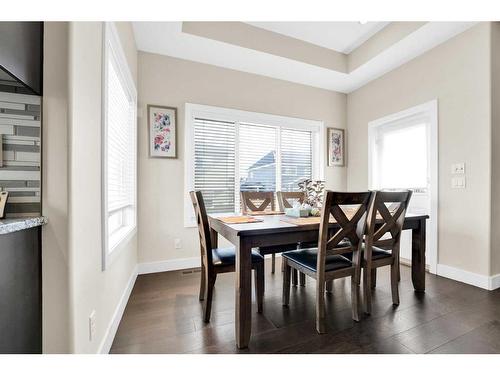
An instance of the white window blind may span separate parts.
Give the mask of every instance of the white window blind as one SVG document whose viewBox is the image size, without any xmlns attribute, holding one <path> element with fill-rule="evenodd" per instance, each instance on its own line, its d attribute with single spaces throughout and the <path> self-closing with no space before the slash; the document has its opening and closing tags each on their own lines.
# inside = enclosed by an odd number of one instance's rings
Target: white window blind
<svg viewBox="0 0 500 375">
<path fill-rule="evenodd" d="M 281 134 L 281 191 L 298 191 L 298 182 L 305 178 L 311 179 L 313 172 L 313 159 L 312 132 L 300 130 L 282 129 Z"/>
<path fill-rule="evenodd" d="M 207 213 L 226 212 L 238 212 L 240 208 L 239 191 L 297 191 L 299 180 L 313 177 L 315 159 L 314 154 L 320 152 L 313 147 L 315 136 L 319 134 L 318 128 L 308 129 L 306 125 L 298 129 L 281 125 L 271 125 L 254 122 L 238 121 L 236 115 L 234 121 L 230 121 L 230 116 L 222 116 L 224 120 L 217 119 L 217 115 L 200 117 L 193 116 L 192 124 L 192 138 L 188 143 L 194 148 L 192 164 L 185 170 L 192 174 L 187 183 L 188 189 L 201 190 L 203 194 Z"/>
<path fill-rule="evenodd" d="M 239 165 L 240 191 L 276 191 L 276 175 L 277 163 L 276 158 L 278 142 L 277 141 L 277 128 L 243 123 L 239 125 Z"/>
<path fill-rule="evenodd" d="M 194 141 L 195 145 L 194 160 L 194 189 L 202 191 L 206 208 L 208 212 L 229 212 L 235 209 L 235 196 L 234 191 L 235 183 L 236 131 L 235 124 L 230 122 L 218 121 L 197 118 L 194 122 Z"/>
<path fill-rule="evenodd" d="M 137 105 L 135 87 L 113 25 L 106 24 L 105 41 L 105 50 L 103 62 L 104 71 L 103 88 L 103 181 L 103 236 L 105 259 L 136 228 L 136 122 L 136 109 Z"/>
</svg>

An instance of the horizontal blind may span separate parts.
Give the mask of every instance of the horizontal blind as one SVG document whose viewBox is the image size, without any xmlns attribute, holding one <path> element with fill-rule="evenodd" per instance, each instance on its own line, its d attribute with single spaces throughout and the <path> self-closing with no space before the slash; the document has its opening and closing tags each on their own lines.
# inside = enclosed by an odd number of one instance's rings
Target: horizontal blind
<svg viewBox="0 0 500 375">
<path fill-rule="evenodd" d="M 130 150 L 135 150 L 134 144 L 135 142 L 135 122 L 133 116 L 133 102 L 127 94 L 124 82 L 122 82 L 112 53 L 110 53 L 107 63 L 107 122 L 107 185 L 108 213 L 134 204 L 135 178 L 135 154 Z"/>
<path fill-rule="evenodd" d="M 277 128 L 252 124 L 240 123 L 239 128 L 239 164 L 240 186 L 240 191 L 276 191 L 276 159 L 277 137 Z"/>
<path fill-rule="evenodd" d="M 306 178 L 311 180 L 312 176 L 312 168 L 313 156 L 312 141 L 313 137 L 311 131 L 296 130 L 283 128 L 281 131 L 281 191 L 299 191 L 298 182 Z"/>
<path fill-rule="evenodd" d="M 219 121 L 199 118 L 195 118 L 194 123 L 194 189 L 202 191 L 205 205 L 208 213 L 220 212 L 234 212 L 235 202 L 236 140 L 236 128 L 234 122 Z"/>
</svg>

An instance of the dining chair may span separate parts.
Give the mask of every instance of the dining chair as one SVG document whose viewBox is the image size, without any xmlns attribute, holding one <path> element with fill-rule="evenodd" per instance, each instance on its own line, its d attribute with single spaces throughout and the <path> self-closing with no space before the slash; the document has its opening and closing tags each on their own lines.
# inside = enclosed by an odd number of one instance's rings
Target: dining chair
<svg viewBox="0 0 500 375">
<path fill-rule="evenodd" d="M 284 212 L 286 207 L 287 208 L 292 208 L 295 202 L 297 202 L 300 204 L 304 203 L 305 197 L 305 193 L 301 191 L 299 192 L 288 192 L 278 191 L 277 193 L 278 203 L 280 211 Z"/>
<path fill-rule="evenodd" d="M 274 192 L 264 192 L 242 191 L 240 192 L 241 200 L 242 212 L 244 215 L 275 211 L 275 203 Z M 257 248 L 257 251 L 263 256 L 270 254 L 272 258 L 271 273 L 275 274 L 275 254 L 280 253 L 284 251 L 297 249 L 297 243 L 281 246 L 266 246 Z"/>
<path fill-rule="evenodd" d="M 352 319 L 359 322 L 359 307 L 360 302 L 359 293 L 361 266 L 361 248 L 366 226 L 367 211 L 371 203 L 372 192 L 355 193 L 326 191 L 322 208 L 317 248 L 306 249 L 286 252 L 282 254 L 285 264 L 285 268 L 283 284 L 283 305 L 288 307 L 290 295 L 290 275 L 292 269 L 296 269 L 315 279 L 316 279 L 316 329 L 318 333 L 326 333 L 325 314 L 325 283 L 338 278 L 351 277 Z M 341 228 L 336 229 L 330 229 L 330 217 L 331 215 Z M 351 254 L 351 260 L 346 257 L 347 254 Z M 349 212 L 345 206 L 349 206 Z"/>
<path fill-rule="evenodd" d="M 209 223 L 202 194 L 201 191 L 191 191 L 190 195 L 194 209 L 197 222 L 200 243 L 201 261 L 201 278 L 199 296 L 199 300 L 204 302 L 204 321 L 209 322 L 210 318 L 214 287 L 217 275 L 221 273 L 234 272 L 236 255 L 234 247 L 224 248 L 214 248 L 211 236 Z M 263 309 L 264 281 L 264 258 L 257 251 L 252 250 L 251 257 L 253 271 L 254 269 L 255 286 L 258 309 L 259 314 Z"/>
<path fill-rule="evenodd" d="M 391 266 L 391 286 L 392 300 L 394 305 L 399 305 L 399 291 L 400 263 L 399 265 L 401 234 L 407 209 L 412 195 L 412 191 L 406 190 L 404 191 L 378 191 L 374 192 L 373 204 L 368 214 L 366 232 L 362 263 L 363 273 L 363 288 L 365 312 L 370 315 L 372 306 L 372 288 L 375 288 L 376 269 L 380 267 L 387 266 Z"/>
</svg>

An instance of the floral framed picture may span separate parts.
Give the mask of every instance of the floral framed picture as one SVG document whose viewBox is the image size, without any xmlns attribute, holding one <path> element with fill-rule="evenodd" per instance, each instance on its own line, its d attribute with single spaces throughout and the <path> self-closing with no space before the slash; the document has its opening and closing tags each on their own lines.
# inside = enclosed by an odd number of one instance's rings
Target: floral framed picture
<svg viewBox="0 0 500 375">
<path fill-rule="evenodd" d="M 171 107 L 152 105 L 148 105 L 147 108 L 148 116 L 149 138 L 149 157 L 172 158 L 177 158 L 176 148 L 177 138 L 176 132 L 177 112 L 177 108 Z"/>
<path fill-rule="evenodd" d="M 327 128 L 328 156 L 328 166 L 345 166 L 345 136 L 344 129 L 332 128 Z"/>
</svg>

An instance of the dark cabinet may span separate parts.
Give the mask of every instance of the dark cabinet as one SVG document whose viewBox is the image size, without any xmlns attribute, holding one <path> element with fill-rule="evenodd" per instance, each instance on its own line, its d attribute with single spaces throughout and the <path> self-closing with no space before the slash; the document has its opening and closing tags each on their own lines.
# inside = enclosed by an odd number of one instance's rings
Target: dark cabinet
<svg viewBox="0 0 500 375">
<path fill-rule="evenodd" d="M 42 67 L 43 61 L 43 22 L 0 22 L 0 83 L 5 80 L 18 82 L 26 89 L 30 92 L 37 95 L 42 95 L 43 77 Z"/>
<path fill-rule="evenodd" d="M 40 245 L 41 227 L 37 227 L 0 235 L 0 353 L 42 353 L 42 348 L 41 267 L 41 256 Z"/>
</svg>

